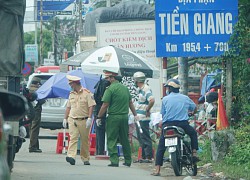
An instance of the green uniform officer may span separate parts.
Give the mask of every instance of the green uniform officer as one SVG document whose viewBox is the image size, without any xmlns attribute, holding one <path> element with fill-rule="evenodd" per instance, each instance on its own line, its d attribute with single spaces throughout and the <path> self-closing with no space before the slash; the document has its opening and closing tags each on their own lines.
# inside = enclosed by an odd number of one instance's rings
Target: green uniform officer
<svg viewBox="0 0 250 180">
<path fill-rule="evenodd" d="M 124 155 L 125 161 L 123 165 L 130 167 L 131 163 L 131 151 L 130 144 L 128 138 L 128 130 L 129 128 L 128 123 L 128 119 L 129 107 L 137 120 L 138 118 L 134 106 L 132 102 L 132 97 L 127 87 L 120 83 L 117 79 L 119 78 L 118 74 L 110 71 L 105 70 L 104 72 L 106 81 L 107 79 L 111 84 L 106 90 L 102 99 L 103 104 L 98 114 L 97 122 L 96 122 L 99 127 L 101 121 L 101 117 L 105 114 L 106 110 L 108 115 L 106 125 L 107 143 L 108 151 L 110 158 L 111 163 L 107 166 L 114 167 L 119 167 L 119 162 L 117 146 L 118 139 L 122 146 Z"/>
</svg>

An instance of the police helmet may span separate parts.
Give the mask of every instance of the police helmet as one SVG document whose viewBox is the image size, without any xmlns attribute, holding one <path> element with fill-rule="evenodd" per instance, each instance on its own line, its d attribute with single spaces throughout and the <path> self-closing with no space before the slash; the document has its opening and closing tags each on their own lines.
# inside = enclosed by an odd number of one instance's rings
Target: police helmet
<svg viewBox="0 0 250 180">
<path fill-rule="evenodd" d="M 144 73 L 139 71 L 135 73 L 134 72 L 133 78 L 135 82 L 143 82 L 144 83 L 146 78 Z"/>
<path fill-rule="evenodd" d="M 169 79 L 164 86 L 167 87 L 172 87 L 178 89 L 180 88 L 180 84 L 179 80 L 175 79 Z"/>
</svg>

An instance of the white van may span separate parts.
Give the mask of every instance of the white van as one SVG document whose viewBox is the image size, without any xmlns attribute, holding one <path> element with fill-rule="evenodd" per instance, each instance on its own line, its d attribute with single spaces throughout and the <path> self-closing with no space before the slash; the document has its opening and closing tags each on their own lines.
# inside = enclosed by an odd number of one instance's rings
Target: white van
<svg viewBox="0 0 250 180">
<path fill-rule="evenodd" d="M 66 110 L 67 99 L 59 98 L 48 98 L 44 104 L 42 106 L 41 125 L 42 128 L 54 130 L 55 129 L 61 129 L 62 127 L 62 122 L 64 118 L 65 108 Z M 28 89 L 30 85 L 33 78 L 35 77 L 39 77 L 41 80 L 41 84 L 42 84 L 47 81 L 50 77 L 54 75 L 56 73 L 34 73 L 29 76 L 28 84 L 27 82 L 27 87 Z"/>
</svg>

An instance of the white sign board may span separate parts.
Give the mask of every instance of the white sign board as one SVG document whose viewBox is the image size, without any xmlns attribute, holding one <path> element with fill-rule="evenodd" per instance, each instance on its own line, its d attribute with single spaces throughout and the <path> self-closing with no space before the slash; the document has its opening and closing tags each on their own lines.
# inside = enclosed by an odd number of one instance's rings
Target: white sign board
<svg viewBox="0 0 250 180">
<path fill-rule="evenodd" d="M 44 65 L 47 66 L 55 65 L 55 60 L 53 59 L 44 59 Z"/>
<path fill-rule="evenodd" d="M 25 62 L 36 62 L 37 64 L 38 60 L 38 48 L 37 44 L 26 44 L 25 47 Z"/>
<path fill-rule="evenodd" d="M 161 60 L 156 57 L 156 49 L 155 26 L 155 21 L 150 20 L 148 21 L 139 21 L 123 22 L 103 23 L 99 23 L 96 25 L 97 39 L 97 46 L 99 47 L 111 45 L 134 52 L 150 61 L 154 65 L 161 70 Z M 149 79 L 149 84 L 153 92 L 156 102 L 154 106 L 154 111 L 159 111 L 161 104 L 161 100 L 162 94 L 161 90 L 162 84 L 162 78 L 157 79 Z"/>
</svg>

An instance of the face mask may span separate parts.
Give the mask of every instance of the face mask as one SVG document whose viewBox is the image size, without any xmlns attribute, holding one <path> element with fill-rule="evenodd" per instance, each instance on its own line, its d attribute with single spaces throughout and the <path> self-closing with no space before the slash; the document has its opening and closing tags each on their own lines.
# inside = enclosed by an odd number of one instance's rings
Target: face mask
<svg viewBox="0 0 250 180">
<path fill-rule="evenodd" d="M 136 88 L 138 87 L 137 83 L 138 82 L 134 81 L 134 84 Z"/>
<path fill-rule="evenodd" d="M 170 94 L 169 90 L 166 90 L 166 95 L 169 95 Z"/>
<path fill-rule="evenodd" d="M 111 82 L 107 80 L 105 80 L 105 84 L 107 86 L 105 87 L 110 86 Z"/>
</svg>

